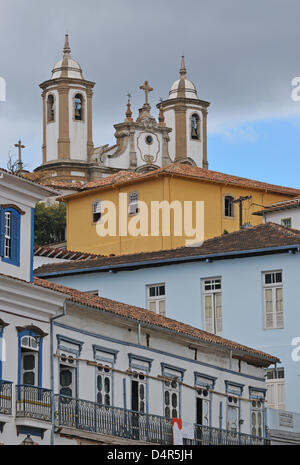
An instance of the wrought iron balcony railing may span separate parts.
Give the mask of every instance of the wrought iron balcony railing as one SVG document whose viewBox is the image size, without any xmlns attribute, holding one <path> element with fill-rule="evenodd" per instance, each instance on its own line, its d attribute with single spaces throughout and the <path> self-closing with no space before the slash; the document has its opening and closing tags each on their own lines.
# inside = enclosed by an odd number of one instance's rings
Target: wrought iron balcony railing
<svg viewBox="0 0 300 465">
<path fill-rule="evenodd" d="M 46 421 L 51 421 L 51 390 L 28 385 L 16 385 L 16 417 L 24 417 L 33 418 Z"/>
<path fill-rule="evenodd" d="M 11 415 L 12 413 L 12 382 L 1 380 L 0 381 L 0 414 Z"/>
<path fill-rule="evenodd" d="M 160 444 L 172 444 L 172 426 L 171 421 L 159 416 L 140 413 L 115 407 L 106 406 L 92 402 L 59 395 L 55 395 L 55 422 L 57 426 L 64 427 L 70 427 L 92 432 L 100 433 L 130 439 Z"/>
<path fill-rule="evenodd" d="M 215 428 L 196 424 L 194 427 L 195 436 L 193 440 L 187 439 L 184 442 L 189 445 L 264 445 L 269 444 L 269 440 L 264 438 L 250 435 L 243 433 Z"/>
</svg>

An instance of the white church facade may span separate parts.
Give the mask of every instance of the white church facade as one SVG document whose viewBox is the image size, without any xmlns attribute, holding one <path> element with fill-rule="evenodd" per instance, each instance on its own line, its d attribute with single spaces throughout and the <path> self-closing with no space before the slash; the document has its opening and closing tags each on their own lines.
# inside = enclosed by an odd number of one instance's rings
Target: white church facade
<svg viewBox="0 0 300 465">
<path fill-rule="evenodd" d="M 147 80 L 139 88 L 145 92 L 145 101 L 135 121 L 132 117 L 131 102 L 129 97 L 124 121 L 114 125 L 116 142 L 113 146 L 104 145 L 94 148 L 92 129 L 92 104 L 94 83 L 85 79 L 80 65 L 72 58 L 68 35 L 66 35 L 62 59 L 57 62 L 53 68 L 51 78 L 41 84 L 43 104 L 43 144 L 42 148 L 43 158 L 42 163 L 35 171 L 44 171 L 44 179 L 87 181 L 94 180 L 121 170 L 128 170 L 142 172 L 153 170 L 174 162 L 186 163 L 208 169 L 207 154 L 207 110 L 209 103 L 198 98 L 196 87 L 187 77 L 184 57 L 182 57 L 179 79 L 172 84 L 168 98 L 156 105 L 159 110 L 158 120 L 151 115 L 151 107 L 149 101 L 149 93 L 153 90 Z"/>
</svg>

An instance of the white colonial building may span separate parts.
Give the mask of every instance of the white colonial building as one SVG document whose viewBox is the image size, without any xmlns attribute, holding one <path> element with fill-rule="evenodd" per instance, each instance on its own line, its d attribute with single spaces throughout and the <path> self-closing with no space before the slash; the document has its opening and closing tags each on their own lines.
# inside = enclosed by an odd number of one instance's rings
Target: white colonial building
<svg viewBox="0 0 300 465">
<path fill-rule="evenodd" d="M 97 296 L 92 292 L 84 292 L 39 278 L 32 279 L 33 238 L 33 209 L 36 202 L 48 195 L 54 195 L 52 190 L 1 170 L 0 185 L 1 244 L 0 265 L 0 444 L 20 444 L 33 442 L 37 444 L 131 444 L 144 443 L 167 444 L 187 442 L 193 444 L 263 444 L 266 440 L 265 395 L 266 391 L 264 369 L 279 361 L 276 357 L 217 336 L 144 309 Z M 182 421 L 182 430 L 176 426 Z"/>
</svg>

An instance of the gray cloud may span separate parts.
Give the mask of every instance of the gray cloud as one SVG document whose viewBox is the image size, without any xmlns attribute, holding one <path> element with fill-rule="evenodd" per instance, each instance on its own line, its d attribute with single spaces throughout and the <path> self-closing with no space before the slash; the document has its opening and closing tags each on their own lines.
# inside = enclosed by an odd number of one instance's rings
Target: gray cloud
<svg viewBox="0 0 300 465">
<path fill-rule="evenodd" d="M 300 105 L 291 100 L 291 79 L 300 74 L 299 47 L 299 29 L 300 3 L 296 0 L 267 0 L 261 1 L 225 0 L 181 0 L 113 0 L 109 1 L 99 0 L 53 0 L 49 3 L 41 0 L 0 0 L 0 73 L 7 81 L 7 101 L 0 104 L 0 164 L 5 165 L 8 151 L 20 137 L 25 144 L 25 162 L 32 168 L 40 163 L 42 134 L 41 105 L 39 83 L 49 78 L 53 65 L 61 57 L 65 32 L 69 31 L 72 55 L 81 65 L 85 77 L 96 82 L 93 113 L 95 146 L 114 142 L 112 125 L 124 119 L 127 91 L 131 90 L 134 116 L 143 102 L 143 95 L 138 87 L 147 78 L 154 89 L 150 97 L 154 115 L 159 97 L 166 98 L 171 84 L 177 78 L 181 53 L 185 54 L 189 77 L 195 82 L 200 98 L 210 101 L 209 128 L 211 132 L 255 138 L 251 131 L 245 134 L 236 129 L 239 124 L 265 118 L 299 115 Z"/>
</svg>

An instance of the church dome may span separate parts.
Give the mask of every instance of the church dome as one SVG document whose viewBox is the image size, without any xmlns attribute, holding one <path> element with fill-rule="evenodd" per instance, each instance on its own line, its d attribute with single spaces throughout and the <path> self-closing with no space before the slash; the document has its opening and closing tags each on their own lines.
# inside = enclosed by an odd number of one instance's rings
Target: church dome
<svg viewBox="0 0 300 465">
<path fill-rule="evenodd" d="M 169 99 L 176 98 L 181 98 L 198 99 L 197 92 L 196 88 L 192 81 L 188 80 L 186 76 L 186 70 L 185 66 L 184 57 L 182 57 L 181 63 L 180 74 L 180 78 L 173 83 L 170 89 L 169 94 Z"/>
<path fill-rule="evenodd" d="M 71 58 L 70 54 L 71 50 L 69 44 L 68 34 L 66 34 L 65 39 L 65 43 L 63 51 L 64 54 L 62 59 L 57 62 L 52 70 L 52 74 L 51 79 L 55 79 L 63 77 L 66 78 L 72 78 L 83 79 L 82 70 L 78 62 Z"/>
</svg>

